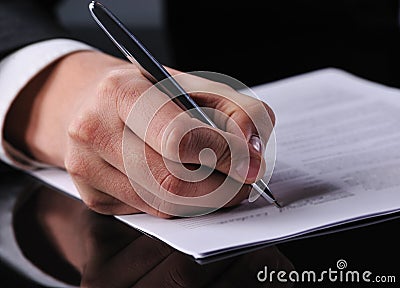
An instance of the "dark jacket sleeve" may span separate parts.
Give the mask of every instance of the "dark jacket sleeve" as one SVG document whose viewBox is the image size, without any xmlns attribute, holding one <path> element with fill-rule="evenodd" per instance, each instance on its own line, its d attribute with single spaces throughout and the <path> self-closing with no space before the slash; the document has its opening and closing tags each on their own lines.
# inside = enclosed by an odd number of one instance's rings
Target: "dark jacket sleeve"
<svg viewBox="0 0 400 288">
<path fill-rule="evenodd" d="M 56 6 L 59 1 L 51 0 L 37 0 L 33 1 L 29 0 L 0 0 L 0 60 L 14 51 L 24 46 L 43 40 L 62 37 L 70 37 L 70 35 L 59 25 L 55 11 Z"/>
</svg>

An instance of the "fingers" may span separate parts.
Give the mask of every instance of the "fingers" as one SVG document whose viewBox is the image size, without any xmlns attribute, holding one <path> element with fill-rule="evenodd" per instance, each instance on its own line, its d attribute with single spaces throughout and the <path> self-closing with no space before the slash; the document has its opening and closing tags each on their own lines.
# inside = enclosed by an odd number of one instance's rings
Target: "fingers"
<svg viewBox="0 0 400 288">
<path fill-rule="evenodd" d="M 219 171 L 239 181 L 251 183 L 262 176 L 264 172 L 264 163 L 261 154 L 252 147 L 241 137 L 211 127 L 195 119 L 181 120 L 179 116 L 176 121 L 170 123 L 170 125 L 166 126 L 162 137 L 154 143 L 156 145 L 155 150 L 167 158 L 176 162 L 202 164 Z"/>
<path fill-rule="evenodd" d="M 120 215 L 133 214 L 138 213 L 142 211 L 130 206 L 115 198 L 106 193 L 96 189 L 92 186 L 80 180 L 73 179 L 73 181 L 79 191 L 83 201 L 88 208 L 98 213 L 108 215 Z"/>
<path fill-rule="evenodd" d="M 158 153 L 172 161 L 206 165 L 232 177 L 236 180 L 251 183 L 263 176 L 265 169 L 265 164 L 261 152 L 262 142 L 257 142 L 257 137 L 251 137 L 253 132 L 240 133 L 247 124 L 242 121 L 242 128 L 233 122 L 225 119 L 229 118 L 222 115 L 216 118 L 224 118 L 225 126 L 228 121 L 230 130 L 238 131 L 238 135 L 226 132 L 210 126 L 190 117 L 164 94 L 160 92 L 157 88 L 148 86 L 148 83 L 141 82 L 140 92 L 146 88 L 150 88 L 139 96 L 137 82 L 131 82 L 132 88 L 126 83 L 122 92 L 118 93 L 120 100 L 117 104 L 122 107 L 120 111 L 120 117 L 132 131 Z M 134 91 L 135 96 L 130 97 L 123 94 L 130 90 Z M 236 118 L 240 118 L 243 113 L 238 110 Z M 129 111 L 125 107 L 130 107 Z M 198 157 L 203 153 L 202 157 Z"/>
<path fill-rule="evenodd" d="M 118 200 L 116 197 L 121 193 L 135 194 L 132 188 L 126 178 L 126 176 L 96 156 L 89 153 L 81 153 L 81 155 L 76 155 L 74 156 L 76 160 L 69 160 L 67 170 L 78 189 L 83 202 L 91 209 L 102 214 L 124 214 L 137 213 L 143 211 L 135 208 L 140 206 L 140 199 L 132 199 L 129 206 L 125 201 Z"/>
<path fill-rule="evenodd" d="M 226 205 L 229 201 L 233 205 L 239 203 L 247 197 L 249 192 L 249 186 L 243 184 L 223 174 L 203 166 L 189 166 L 185 165 L 165 159 L 153 149 L 141 141 L 141 139 L 134 134 L 127 128 L 124 135 L 124 162 L 127 175 L 143 188 L 145 193 L 140 195 L 147 203 L 158 210 L 171 215 L 177 215 L 182 216 L 188 214 L 179 214 L 190 209 L 217 209 Z M 138 193 L 143 192 L 138 189 Z M 146 193 L 147 190 L 152 193 Z"/>
<path fill-rule="evenodd" d="M 200 167 L 196 170 L 187 169 L 182 164 L 167 160 L 145 144 L 142 140 L 126 128 L 125 135 L 124 150 L 125 160 L 122 159 L 122 132 L 116 132 L 109 136 L 102 137 L 103 141 L 92 141 L 82 142 L 83 136 L 75 137 L 71 141 L 71 149 L 65 164 L 67 171 L 71 174 L 84 202 L 92 209 L 100 213 L 109 214 L 122 214 L 135 213 L 140 211 L 160 217 L 166 218 L 172 215 L 182 216 L 184 215 L 203 214 L 227 205 L 236 205 L 248 197 L 249 187 L 231 179 L 220 173 Z M 102 134 L 101 130 L 96 128 L 97 134 Z M 104 127 L 100 123 L 98 127 Z"/>
<path fill-rule="evenodd" d="M 101 158 L 96 155 L 91 154 L 90 150 L 81 150 L 80 153 L 75 152 L 74 156 L 69 158 L 70 159 L 67 165 L 67 169 L 79 191 L 82 199 L 87 206 L 98 213 L 118 215 L 142 212 L 164 218 L 169 218 L 169 216 L 157 210 L 148 204 L 138 195 L 138 190 L 140 195 L 146 195 L 150 193 L 146 191 L 139 185 L 129 180 L 126 175 L 106 162 Z"/>
</svg>

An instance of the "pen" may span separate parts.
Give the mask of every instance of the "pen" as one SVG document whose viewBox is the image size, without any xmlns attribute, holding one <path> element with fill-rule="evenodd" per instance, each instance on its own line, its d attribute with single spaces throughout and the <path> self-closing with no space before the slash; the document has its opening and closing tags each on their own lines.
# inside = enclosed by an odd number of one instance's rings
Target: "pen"
<svg viewBox="0 0 400 288">
<path fill-rule="evenodd" d="M 162 82 L 162 86 L 157 87 L 165 93 L 181 108 L 186 111 L 192 116 L 213 127 L 218 128 L 215 124 L 204 112 L 168 72 L 151 54 L 137 38 L 123 25 L 119 19 L 115 16 L 102 4 L 96 1 L 92 1 L 89 5 L 89 9 L 95 21 L 112 41 L 127 58 L 130 61 L 138 66 L 142 74 L 148 79 L 154 83 Z M 278 203 L 265 182 L 261 179 L 255 183 L 251 184 L 253 189 L 269 202 L 280 208 L 280 204 Z"/>
</svg>

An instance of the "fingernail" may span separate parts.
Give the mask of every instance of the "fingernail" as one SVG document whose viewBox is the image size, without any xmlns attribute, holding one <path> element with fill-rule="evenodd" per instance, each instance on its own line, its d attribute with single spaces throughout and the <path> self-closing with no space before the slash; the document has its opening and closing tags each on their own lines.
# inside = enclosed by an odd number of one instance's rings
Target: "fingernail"
<svg viewBox="0 0 400 288">
<path fill-rule="evenodd" d="M 257 176 L 260 168 L 261 162 L 259 159 L 253 158 L 251 156 L 250 160 L 244 160 L 238 163 L 236 167 L 236 171 L 239 177 L 244 180 L 251 180 L 256 179 Z"/>
<path fill-rule="evenodd" d="M 261 140 L 258 135 L 252 135 L 249 140 L 250 145 L 254 148 L 257 152 L 262 153 L 262 151 L 263 145 Z"/>
</svg>

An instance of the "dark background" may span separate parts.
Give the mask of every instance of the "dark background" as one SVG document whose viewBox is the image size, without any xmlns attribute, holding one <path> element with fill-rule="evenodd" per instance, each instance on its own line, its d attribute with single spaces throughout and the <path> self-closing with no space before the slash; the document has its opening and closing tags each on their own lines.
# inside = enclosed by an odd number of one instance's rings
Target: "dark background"
<svg viewBox="0 0 400 288">
<path fill-rule="evenodd" d="M 115 13 L 163 64 L 185 71 L 196 71 L 200 70 L 213 71 L 227 74 L 251 86 L 326 67 L 337 67 L 365 78 L 400 88 L 400 47 L 399 0 L 378 1 L 374 0 L 347 0 L 325 1 L 312 0 L 284 1 L 195 1 L 129 0 L 109 1 L 102 1 Z M 88 1 L 70 0 L 63 2 L 58 11 L 62 24 L 78 38 L 117 56 L 122 56 L 92 20 L 87 10 Z"/>
<path fill-rule="evenodd" d="M 339 0 L 331 1 L 304 0 L 300 1 L 232 1 L 223 5 L 218 0 L 219 6 L 210 1 L 197 1 L 198 5 L 194 5 L 190 2 L 173 1 L 167 6 L 172 36 L 173 54 L 176 65 L 183 70 L 202 69 L 226 73 L 250 85 L 258 84 L 325 67 L 337 67 L 366 78 L 399 87 L 399 41 L 398 0 L 377 1 L 371 0 Z M 186 23 L 190 32 L 184 32 L 182 23 Z"/>
</svg>

